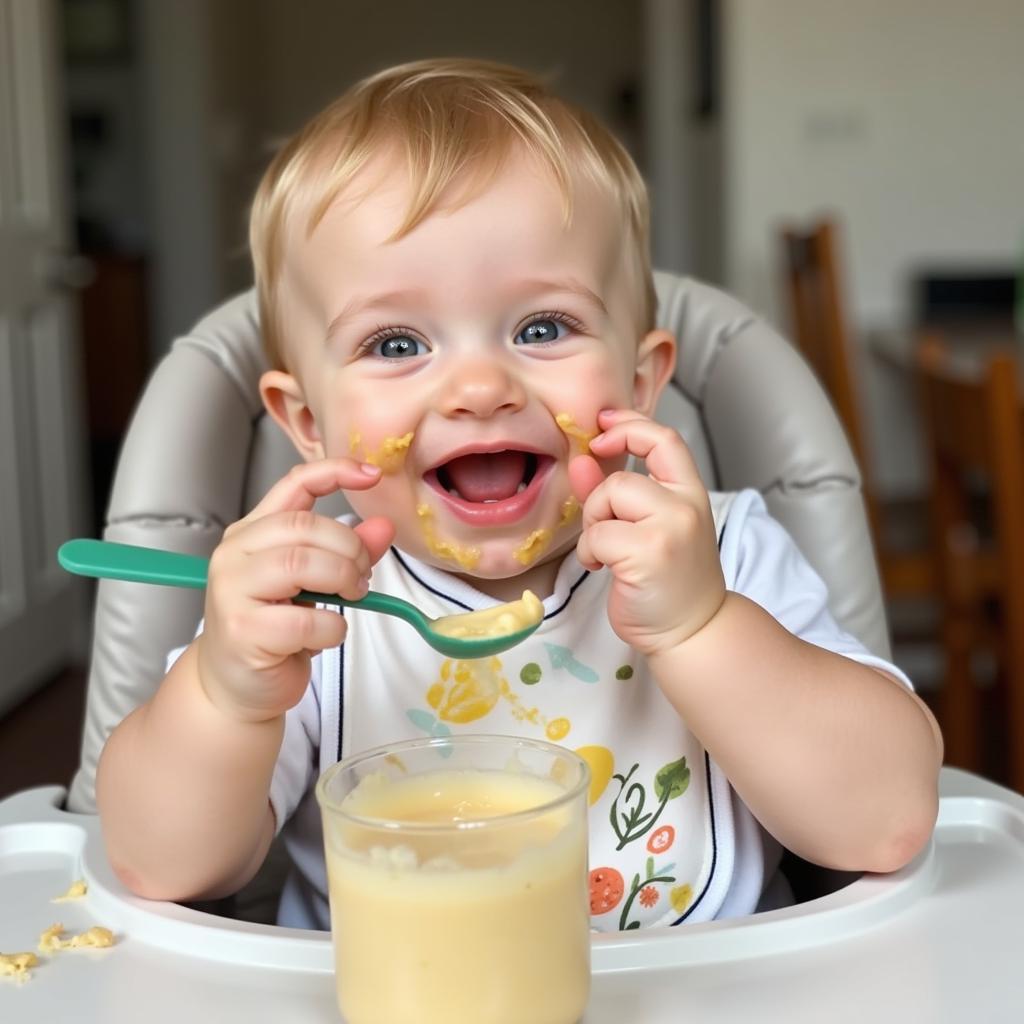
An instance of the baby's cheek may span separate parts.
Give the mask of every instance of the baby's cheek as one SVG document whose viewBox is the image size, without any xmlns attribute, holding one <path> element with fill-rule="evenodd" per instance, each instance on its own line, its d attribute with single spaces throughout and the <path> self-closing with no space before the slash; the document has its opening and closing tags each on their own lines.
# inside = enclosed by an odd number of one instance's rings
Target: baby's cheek
<svg viewBox="0 0 1024 1024">
<path fill-rule="evenodd" d="M 632 371 L 620 364 L 617 354 L 606 352 L 574 363 L 572 375 L 568 380 L 563 374 L 557 376 L 557 387 L 548 397 L 549 408 L 558 405 L 559 409 L 572 413 L 580 424 L 592 426 L 596 421 L 597 414 L 602 408 L 617 407 L 629 407 L 632 403 Z"/>
<path fill-rule="evenodd" d="M 401 477 L 393 478 L 383 476 L 375 486 L 365 491 L 346 491 L 345 496 L 351 508 L 362 521 L 377 516 L 385 517 L 391 521 L 396 531 L 395 543 L 402 548 L 416 553 L 422 546 L 422 526 L 416 512 L 415 494 L 411 493 L 408 481 Z"/>
<path fill-rule="evenodd" d="M 373 516 L 386 516 L 394 520 L 396 512 L 403 507 L 402 495 L 396 481 L 390 480 L 384 475 L 377 484 L 368 490 L 352 491 L 344 491 L 345 496 L 349 504 L 359 517 L 364 520 Z"/>
</svg>

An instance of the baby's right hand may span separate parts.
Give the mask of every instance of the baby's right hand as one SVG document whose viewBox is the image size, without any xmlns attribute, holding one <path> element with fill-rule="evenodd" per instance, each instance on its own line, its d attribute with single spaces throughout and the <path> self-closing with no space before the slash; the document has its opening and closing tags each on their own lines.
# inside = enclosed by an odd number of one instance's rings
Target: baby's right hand
<svg viewBox="0 0 1024 1024">
<path fill-rule="evenodd" d="M 380 480 L 380 470 L 343 457 L 299 465 L 277 483 L 248 515 L 230 526 L 210 559 L 203 631 L 195 641 L 200 681 L 210 700 L 225 713 L 244 721 L 265 721 L 279 716 L 299 701 L 309 681 L 311 655 L 342 642 L 347 628 L 343 617 L 333 611 L 291 602 L 300 590 L 335 593 L 354 600 L 365 594 L 372 565 L 385 553 L 395 533 L 392 523 L 383 517 L 370 518 L 352 528 L 312 512 L 315 499 L 340 489 L 366 490 Z"/>
</svg>

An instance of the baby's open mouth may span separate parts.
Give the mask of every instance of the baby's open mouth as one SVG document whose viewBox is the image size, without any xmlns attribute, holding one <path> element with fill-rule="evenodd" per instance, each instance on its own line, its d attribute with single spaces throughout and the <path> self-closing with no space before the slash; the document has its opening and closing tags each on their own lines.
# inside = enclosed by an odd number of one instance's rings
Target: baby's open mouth
<svg viewBox="0 0 1024 1024">
<path fill-rule="evenodd" d="M 539 473 L 553 462 L 552 457 L 522 450 L 507 449 L 501 451 L 472 453 L 457 457 L 424 474 L 427 484 L 455 499 L 476 504 L 492 504 L 504 501 L 523 493 L 537 477 Z"/>
</svg>

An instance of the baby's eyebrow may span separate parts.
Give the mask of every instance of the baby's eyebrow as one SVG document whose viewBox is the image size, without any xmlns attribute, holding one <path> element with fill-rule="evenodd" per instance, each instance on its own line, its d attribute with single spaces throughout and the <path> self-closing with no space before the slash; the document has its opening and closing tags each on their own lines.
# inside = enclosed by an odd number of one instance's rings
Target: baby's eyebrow
<svg viewBox="0 0 1024 1024">
<path fill-rule="evenodd" d="M 428 296 L 424 290 L 413 288 L 401 288 L 364 296 L 353 296 L 328 325 L 325 337 L 328 341 L 345 322 L 370 309 L 403 303 L 412 305 L 426 303 Z M 604 315 L 608 315 L 606 305 L 599 295 L 574 277 L 559 280 L 537 279 L 525 279 L 516 281 L 514 291 L 529 295 L 538 292 L 574 294 L 593 305 Z"/>
<path fill-rule="evenodd" d="M 426 293 L 420 289 L 408 288 L 402 288 L 366 296 L 356 296 L 349 300 L 329 324 L 326 333 L 326 339 L 330 339 L 339 328 L 347 321 L 369 309 L 399 303 L 423 303 L 426 299 Z"/>
<path fill-rule="evenodd" d="M 574 294 L 588 301 L 599 309 L 603 315 L 607 316 L 608 312 L 605 303 L 597 293 L 573 277 L 559 280 L 537 279 L 527 279 L 517 283 L 525 291 L 537 291 L 560 292 Z"/>
</svg>

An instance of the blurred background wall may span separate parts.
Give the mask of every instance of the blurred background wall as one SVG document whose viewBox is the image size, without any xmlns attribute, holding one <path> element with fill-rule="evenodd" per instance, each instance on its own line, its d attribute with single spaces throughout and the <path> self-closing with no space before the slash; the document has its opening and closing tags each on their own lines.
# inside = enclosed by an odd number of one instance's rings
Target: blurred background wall
<svg viewBox="0 0 1024 1024">
<path fill-rule="evenodd" d="M 252 192 L 276 145 L 352 82 L 387 65 L 427 56 L 464 55 L 508 61 L 550 76 L 560 91 L 604 119 L 633 153 L 652 190 L 654 265 L 694 275 L 727 289 L 791 335 L 782 279 L 780 228 L 826 214 L 840 225 L 839 268 L 873 474 L 881 494 L 897 501 L 920 501 L 931 485 L 908 367 L 880 357 L 876 339 L 922 321 L 921 282 L 939 275 L 992 278 L 1005 294 L 1024 264 L 1024 59 L 1024 4 L 1016 0 L 569 0 L 491 4 L 463 0 L 38 0 L 54 11 L 52 48 L 59 56 L 59 113 L 66 142 L 67 207 L 73 220 L 73 249 L 88 258 L 75 265 L 86 421 L 80 434 L 93 491 L 87 532 L 99 533 L 118 447 L 148 373 L 174 338 L 222 300 L 251 284 L 245 222 Z M 0 0 L 0 8 L 27 10 L 36 0 Z"/>
<path fill-rule="evenodd" d="M 954 0 L 779 0 L 728 0 L 723 5 L 723 237 L 725 286 L 784 326 L 774 232 L 780 222 L 831 211 L 842 220 L 847 307 L 862 342 L 872 330 L 908 326 L 915 318 L 913 278 L 926 270 L 1015 272 L 1024 251 L 1024 63 L 1019 49 L 1024 36 L 1024 5 L 1014 0 L 986 0 L 968 5 Z M 926 487 L 926 469 L 906 382 L 863 354 L 863 344 L 857 355 L 878 487 L 890 495 L 914 495 Z"/>
</svg>

